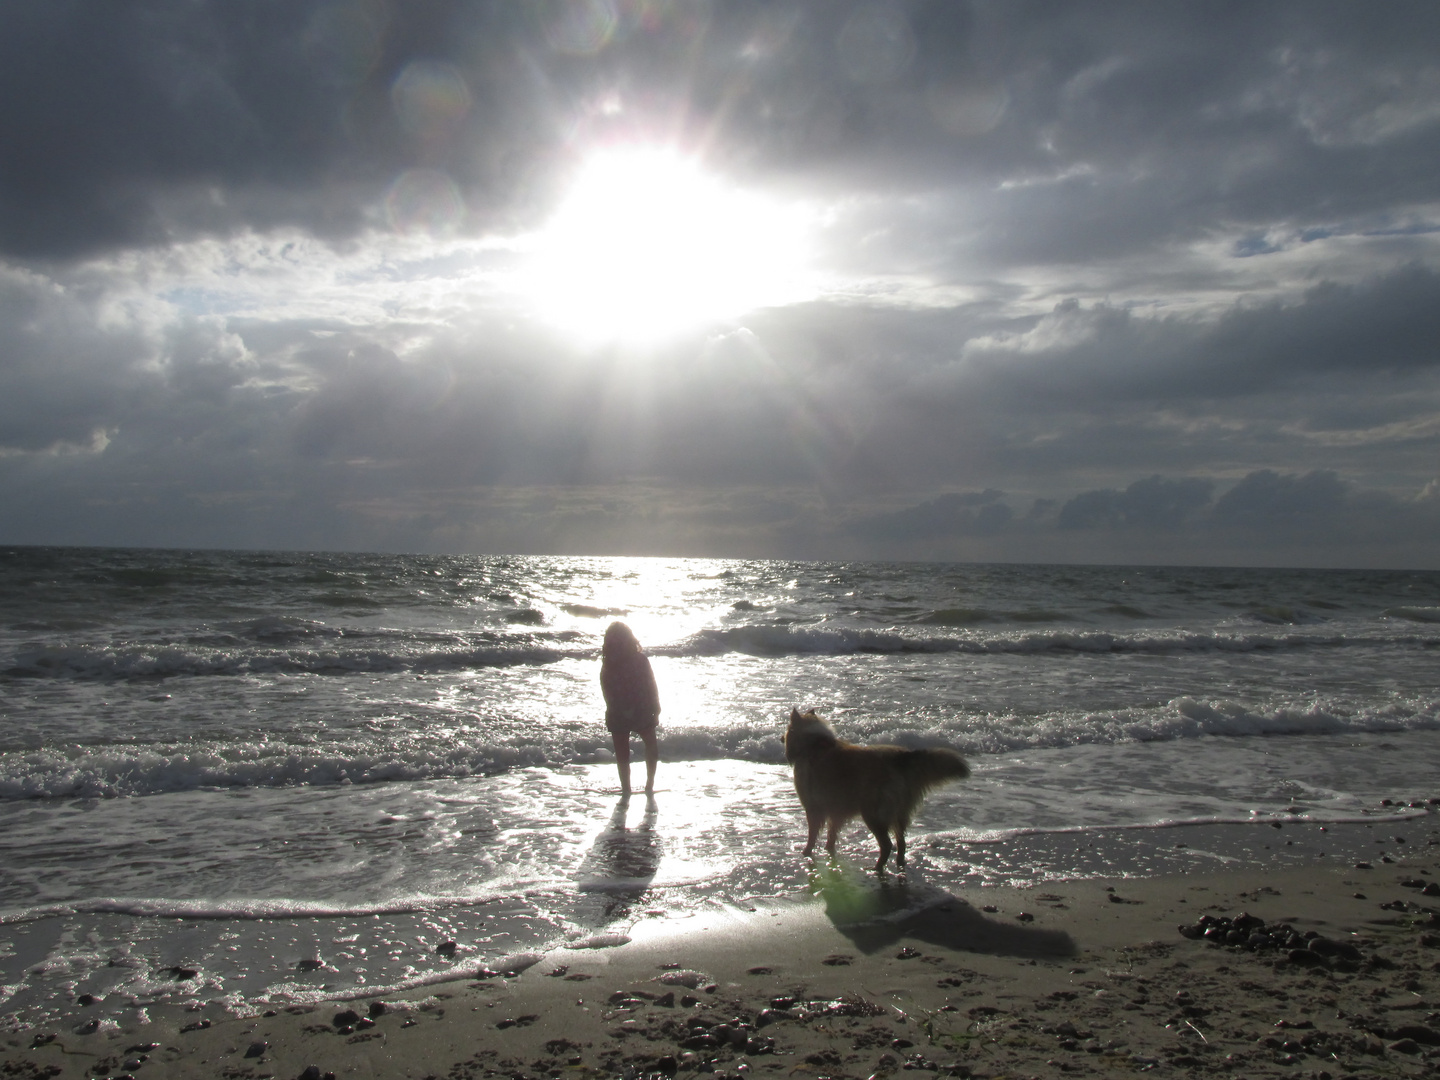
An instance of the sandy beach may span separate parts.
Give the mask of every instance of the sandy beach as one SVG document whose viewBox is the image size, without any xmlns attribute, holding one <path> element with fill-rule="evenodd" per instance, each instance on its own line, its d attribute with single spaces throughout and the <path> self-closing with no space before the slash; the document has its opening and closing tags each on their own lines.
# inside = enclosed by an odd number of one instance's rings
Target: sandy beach
<svg viewBox="0 0 1440 1080">
<path fill-rule="evenodd" d="M 1440 1056 L 1440 886 L 1440 831 L 1433 813 L 1406 823 L 1406 843 L 1386 843 L 1372 859 L 1279 870 L 1252 869 L 1197 876 L 1054 882 L 1027 889 L 985 887 L 938 895 L 917 914 L 902 877 L 857 889 L 853 877 L 816 875 L 815 901 L 637 922 L 628 935 L 603 935 L 546 953 L 517 956 L 506 971 L 436 985 L 403 996 L 279 1009 L 239 1020 L 214 1008 L 153 1014 L 151 1022 L 124 1029 L 86 1023 L 82 1004 L 74 1027 L 14 1031 L 4 1038 L 0 1077 L 443 1078 L 725 1076 L 868 1078 L 902 1073 L 991 1078 L 1129 1074 L 1342 1077 L 1432 1075 Z"/>
</svg>

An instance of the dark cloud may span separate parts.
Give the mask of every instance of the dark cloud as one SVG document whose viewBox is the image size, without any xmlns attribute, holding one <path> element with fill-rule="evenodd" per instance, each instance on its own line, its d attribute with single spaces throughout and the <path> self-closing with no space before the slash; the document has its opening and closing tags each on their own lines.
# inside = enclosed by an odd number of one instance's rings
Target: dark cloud
<svg viewBox="0 0 1440 1080">
<path fill-rule="evenodd" d="M 1436 563 L 1434 468 L 1440 457 L 1440 77 L 1440 9 L 1430 3 L 1047 3 L 639 0 L 147 0 L 0 5 L 0 540 L 1002 558 Z M 626 139 L 679 143 L 731 181 L 814 212 L 821 286 L 809 301 L 766 307 L 648 348 L 582 346 L 540 323 L 504 284 L 587 149 Z"/>
<path fill-rule="evenodd" d="M 1070 499 L 1060 510 L 1056 527 L 1063 530 L 1104 527 L 1119 528 L 1178 528 L 1187 517 L 1210 502 L 1212 485 L 1209 481 L 1194 479 L 1171 481 L 1157 475 L 1131 484 L 1124 491 L 1102 490 L 1087 492 Z"/>
<path fill-rule="evenodd" d="M 702 147 L 717 164 L 743 174 L 794 179 L 842 190 L 968 189 L 986 210 L 972 249 L 1002 263 L 1093 258 L 1206 232 L 1216 221 L 1325 223 L 1432 197 L 1438 165 L 1433 54 L 1440 21 L 1430 4 L 1390 4 L 1382 16 L 1345 3 L 1136 4 L 764 3 L 408 0 L 258 0 L 244 5 L 151 0 L 99 6 L 60 0 L 42 5 L 6 4 L 0 44 L 0 140 L 8 147 L 0 174 L 0 246 L 16 255 L 61 256 L 122 245 L 166 242 L 178 235 L 292 224 L 335 238 L 377 223 L 389 185 L 407 169 L 443 170 L 453 181 L 476 230 L 544 205 L 553 184 L 552 168 L 586 140 L 659 133 Z"/>
<path fill-rule="evenodd" d="M 1014 512 L 1003 500 L 1005 493 L 991 489 L 977 493 L 951 493 L 906 509 L 857 521 L 852 527 L 853 531 L 863 538 L 875 540 L 927 540 L 935 538 L 976 535 L 990 536 L 1004 531 L 1014 518 Z"/>
</svg>

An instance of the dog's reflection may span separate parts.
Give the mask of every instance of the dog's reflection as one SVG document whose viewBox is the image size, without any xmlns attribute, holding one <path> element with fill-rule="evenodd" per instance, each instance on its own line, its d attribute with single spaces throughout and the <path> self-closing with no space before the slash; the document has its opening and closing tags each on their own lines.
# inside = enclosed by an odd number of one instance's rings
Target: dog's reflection
<svg viewBox="0 0 1440 1080">
<path fill-rule="evenodd" d="M 633 829 L 627 825 L 632 803 L 629 798 L 622 798 L 576 873 L 581 894 L 590 894 L 598 904 L 594 914 L 599 921 L 608 921 L 626 913 L 648 890 L 663 856 L 663 842 L 654 828 L 658 812 L 655 798 L 648 796 L 639 822 Z"/>
</svg>

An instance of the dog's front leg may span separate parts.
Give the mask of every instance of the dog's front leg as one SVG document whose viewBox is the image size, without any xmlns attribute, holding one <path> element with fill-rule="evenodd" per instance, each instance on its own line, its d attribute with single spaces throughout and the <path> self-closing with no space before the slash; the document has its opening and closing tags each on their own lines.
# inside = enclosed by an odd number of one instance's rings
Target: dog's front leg
<svg viewBox="0 0 1440 1080">
<path fill-rule="evenodd" d="M 816 843 L 821 825 L 823 821 L 823 815 L 814 814 L 807 811 L 807 817 L 808 833 L 807 842 L 802 852 L 804 856 L 810 855 Z"/>
<path fill-rule="evenodd" d="M 827 852 L 832 856 L 835 854 L 841 823 L 839 819 L 831 818 L 828 824 L 826 847 Z"/>
</svg>

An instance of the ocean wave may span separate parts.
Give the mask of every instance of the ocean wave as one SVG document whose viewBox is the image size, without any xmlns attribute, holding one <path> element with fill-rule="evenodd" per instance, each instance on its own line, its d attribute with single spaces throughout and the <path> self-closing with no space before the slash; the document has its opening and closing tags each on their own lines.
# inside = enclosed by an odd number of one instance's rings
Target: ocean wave
<svg viewBox="0 0 1440 1080">
<path fill-rule="evenodd" d="M 1014 654 L 1075 653 L 1125 653 L 1159 655 L 1189 653 L 1279 651 L 1384 646 L 1440 647 L 1440 638 L 1378 634 L 1269 632 L 1263 631 L 1208 632 L 1161 630 L 1124 632 L 1083 629 L 1057 629 L 1005 633 L 925 634 L 890 628 L 878 629 L 786 624 L 761 624 L 702 631 L 683 643 L 649 650 L 652 654 L 682 657 L 738 653 L 761 657 L 813 654 L 826 655 L 928 653 Z M 955 616 L 957 624 L 976 613 L 966 610 Z"/>
<path fill-rule="evenodd" d="M 1030 836 L 1061 835 L 1092 835 L 1106 833 L 1122 833 L 1203 826 L 1266 824 L 1278 822 L 1283 824 L 1300 823 L 1333 825 L 1352 824 L 1400 823 L 1426 817 L 1432 812 L 1427 806 L 1365 813 L 1341 810 L 1329 811 L 1313 809 L 1298 814 L 1282 810 L 1239 814 L 1225 814 L 1164 818 L 1148 822 L 1051 826 L 1030 826 L 996 829 L 961 828 L 933 830 L 925 838 L 931 844 L 943 840 L 953 840 L 972 845 L 999 844 Z"/>
<path fill-rule="evenodd" d="M 1422 623 L 1440 623 L 1440 607 L 1396 607 L 1385 610 L 1382 614 L 1387 617 Z"/>
<path fill-rule="evenodd" d="M 525 768 L 605 763 L 614 759 L 603 729 L 577 737 L 573 730 L 522 726 L 511 739 L 459 745 L 445 732 L 313 745 L 280 745 L 267 741 L 65 747 L 0 753 L 0 799 L 95 798 L 140 796 L 205 789 L 298 787 L 481 778 Z M 1326 703 L 1258 709 L 1225 700 L 1178 697 L 1162 706 L 1034 717 L 960 715 L 923 724 L 851 721 L 846 732 L 858 741 L 917 747 L 948 745 L 970 755 L 993 755 L 1086 745 L 1175 741 L 1213 737 L 1346 735 L 1440 729 L 1440 699 L 1415 699 L 1357 711 Z M 782 719 L 708 727 L 660 728 L 660 757 L 667 762 L 733 760 L 775 765 L 784 764 Z"/>
<path fill-rule="evenodd" d="M 506 642 L 497 636 L 487 644 L 456 643 L 442 648 L 416 648 L 425 643 L 392 635 L 392 640 L 347 647 L 338 643 L 328 648 L 252 648 L 243 643 L 203 645 L 172 643 L 153 645 L 43 645 L 19 649 L 0 672 L 0 679 L 50 678 L 88 680 L 154 680 L 178 677 L 202 677 L 268 674 L 442 673 L 468 669 L 546 665 L 570 658 L 589 658 L 597 655 L 597 649 L 566 647 L 573 635 L 557 634 L 549 641 L 528 635 Z"/>
<path fill-rule="evenodd" d="M 464 631 L 333 627 L 320 622 L 286 617 L 264 617 L 170 639 L 111 642 L 46 642 L 22 644 L 0 662 L 0 680 L 30 679 L 127 680 L 266 674 L 442 673 L 487 668 L 548 665 L 565 660 L 589 660 L 598 657 L 599 631 L 548 628 L 536 609 L 515 609 L 504 616 L 512 628 Z M 975 626 L 991 617 L 973 609 L 949 609 L 902 626 L 863 627 L 781 619 L 703 630 L 683 640 L 649 648 L 650 655 L 686 659 L 738 654 L 758 657 L 929 654 L 1019 655 L 1114 654 L 1170 655 L 1362 648 L 1438 648 L 1440 635 L 1400 634 L 1384 629 L 1315 632 L 1256 628 L 1204 631 L 1173 629 L 1106 630 L 1068 627 L 984 631 Z M 1431 621 L 1429 613 L 1440 609 L 1392 609 L 1391 614 L 1411 625 Z M 596 618 L 606 618 L 612 609 L 595 608 Z"/>
</svg>

